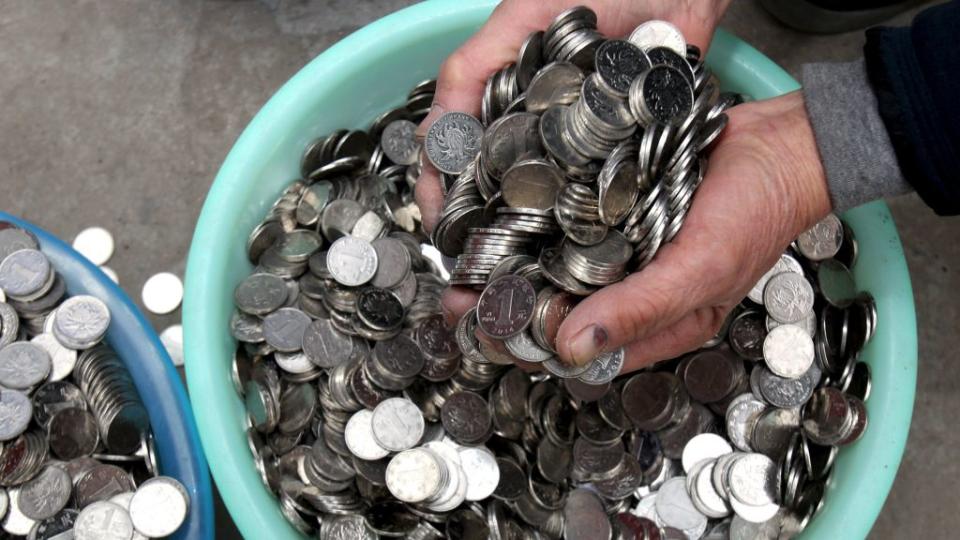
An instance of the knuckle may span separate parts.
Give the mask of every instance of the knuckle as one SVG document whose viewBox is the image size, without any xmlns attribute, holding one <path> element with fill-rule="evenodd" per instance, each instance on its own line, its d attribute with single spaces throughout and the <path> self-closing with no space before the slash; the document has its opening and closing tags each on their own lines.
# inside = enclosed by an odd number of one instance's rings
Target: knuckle
<svg viewBox="0 0 960 540">
<path fill-rule="evenodd" d="M 470 63 L 466 49 L 461 47 L 449 55 L 442 65 L 439 73 L 438 84 L 442 89 L 447 89 L 460 83 L 466 80 L 470 72 Z"/>
</svg>

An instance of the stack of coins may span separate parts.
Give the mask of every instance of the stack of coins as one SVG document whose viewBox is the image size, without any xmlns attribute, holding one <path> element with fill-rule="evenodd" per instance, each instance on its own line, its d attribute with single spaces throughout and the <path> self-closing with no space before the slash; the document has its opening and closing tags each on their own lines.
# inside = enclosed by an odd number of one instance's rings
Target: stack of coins
<svg viewBox="0 0 960 540">
<path fill-rule="evenodd" d="M 410 125 L 423 117 L 405 106 L 384 114 L 367 132 L 340 131 L 307 146 L 303 177 L 284 192 L 249 238 L 248 255 L 256 267 L 237 287 L 230 329 L 239 342 L 233 365 L 234 382 L 249 411 L 248 441 L 258 471 L 290 523 L 304 534 L 433 538 L 551 538 L 588 539 L 688 537 L 790 537 L 803 529 L 820 507 L 838 447 L 856 441 L 867 427 L 864 402 L 870 390 L 870 371 L 857 357 L 877 326 L 873 298 L 857 290 L 849 269 L 856 263 L 856 238 L 834 215 L 802 235 L 731 314 L 720 332 L 697 351 L 621 378 L 624 350 L 613 351 L 582 367 L 566 365 L 555 356 L 558 327 L 583 296 L 624 277 L 662 236 L 675 232 L 677 209 L 690 204 L 690 164 L 709 141 L 691 133 L 708 120 L 683 116 L 678 125 L 654 123 L 623 141 L 603 132 L 612 143 L 606 163 L 561 164 L 541 135 L 550 94 L 572 106 L 582 95 L 584 54 L 620 47 L 622 53 L 677 69 L 716 123 L 732 99 L 717 99 L 714 83 L 700 62 L 687 73 L 677 61 L 686 47 L 657 20 L 637 29 L 634 42 L 660 35 L 671 45 L 633 50 L 598 38 L 581 9 L 555 24 L 574 41 L 577 64 L 554 63 L 544 68 L 522 56 L 543 47 L 539 37 L 528 40 L 517 66 L 490 79 L 484 124 L 462 113 L 448 118 L 448 129 L 432 128 L 424 142 L 427 154 L 438 151 L 448 197 L 434 239 L 440 252 L 458 256 L 450 281 L 483 289 L 479 302 L 449 329 L 439 308 L 444 279 L 421 251 L 422 234 L 410 191 L 418 144 Z M 594 91 L 626 101 L 636 75 L 617 77 L 599 73 Z M 599 186 L 569 181 L 590 171 Z M 422 96 L 434 85 L 425 81 L 410 96 Z M 514 366 L 520 360 L 543 368 L 530 371 Z M 673 143 L 687 149 L 678 157 L 668 151 Z M 479 148 L 464 160 L 460 148 Z"/>
<path fill-rule="evenodd" d="M 63 280 L 40 249 L 36 238 L 27 231 L 0 222 L 0 293 L 0 352 L 0 487 L 0 514 L 3 530 L 9 535 L 32 538 L 52 538 L 67 535 L 81 539 L 108 538 L 162 538 L 177 531 L 189 511 L 189 496 L 178 480 L 158 475 L 149 420 L 129 373 L 114 352 L 102 342 L 110 324 L 110 312 L 102 300 L 86 295 L 67 297 Z"/>
</svg>

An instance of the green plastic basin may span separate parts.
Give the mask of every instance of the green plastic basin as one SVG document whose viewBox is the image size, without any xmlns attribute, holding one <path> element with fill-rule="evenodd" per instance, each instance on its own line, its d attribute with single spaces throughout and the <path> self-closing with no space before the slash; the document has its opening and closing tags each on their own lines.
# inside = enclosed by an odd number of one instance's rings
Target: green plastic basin
<svg viewBox="0 0 960 540">
<path fill-rule="evenodd" d="M 216 483 L 238 528 L 248 539 L 301 537 L 282 517 L 277 501 L 261 483 L 244 436 L 244 406 L 231 385 L 230 366 L 235 343 L 227 330 L 235 285 L 252 270 L 245 254 L 245 239 L 280 193 L 298 174 L 300 156 L 309 140 L 338 128 L 364 128 L 381 111 L 400 104 L 408 89 L 422 79 L 435 76 L 442 60 L 487 20 L 495 1 L 438 0 L 419 4 L 390 15 L 355 32 L 313 60 L 285 84 L 260 111 L 238 139 L 219 172 L 203 206 L 189 254 L 184 307 L 185 348 L 188 385 L 203 444 Z M 860 245 L 860 259 L 854 271 L 860 287 L 873 293 L 879 310 L 878 332 L 862 356 L 873 368 L 873 392 L 868 404 L 870 425 L 862 440 L 840 452 L 832 485 L 828 488 L 825 507 L 804 534 L 804 538 L 861 538 L 867 535 L 892 485 L 905 445 L 914 401 L 917 350 L 915 313 L 908 271 L 896 229 L 886 205 L 879 201 L 848 212 L 844 217 L 854 229 Z M 797 89 L 799 84 L 773 62 L 742 41 L 723 31 L 718 32 L 706 60 L 726 87 L 762 99 Z"/>
</svg>

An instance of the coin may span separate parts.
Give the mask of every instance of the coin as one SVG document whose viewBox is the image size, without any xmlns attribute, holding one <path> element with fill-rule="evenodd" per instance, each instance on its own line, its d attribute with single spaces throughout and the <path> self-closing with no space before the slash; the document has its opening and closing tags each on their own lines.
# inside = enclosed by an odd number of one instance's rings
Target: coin
<svg viewBox="0 0 960 540">
<path fill-rule="evenodd" d="M 763 296 L 763 302 L 769 315 L 781 323 L 793 323 L 801 321 L 812 308 L 814 299 L 813 289 L 808 281 L 800 274 L 792 272 L 783 272 L 772 277 L 765 286 Z"/>
<path fill-rule="evenodd" d="M 47 466 L 40 474 L 21 486 L 19 501 L 20 508 L 24 515 L 35 520 L 43 520 L 54 516 L 66 506 L 72 491 L 71 477 L 62 469 L 52 466 Z"/>
<path fill-rule="evenodd" d="M 419 145 L 415 138 L 416 124 L 408 120 L 400 119 L 389 123 L 384 129 L 380 139 L 380 143 L 384 153 L 392 162 L 402 165 L 411 165 L 416 162 Z"/>
<path fill-rule="evenodd" d="M 171 313 L 179 307 L 183 297 L 183 285 L 179 277 L 169 272 L 161 272 L 148 278 L 143 287 L 141 297 L 144 307 L 151 312 L 159 315 Z"/>
<path fill-rule="evenodd" d="M 530 208 L 542 210 L 548 210 L 552 208 L 559 190 L 565 182 L 562 173 L 555 165 L 543 160 L 535 159 L 517 162 L 505 172 L 502 180 L 501 187 L 504 200 L 510 206 L 520 208 Z"/>
<path fill-rule="evenodd" d="M 134 535 L 134 528 L 130 517 L 125 509 L 114 503 L 103 501 L 97 501 L 82 509 L 76 519 L 73 531 L 74 537 L 78 540 L 129 540 Z"/>
<path fill-rule="evenodd" d="M 160 476 L 149 479 L 137 488 L 130 502 L 130 518 L 137 532 L 150 537 L 163 537 L 172 534 L 181 526 L 189 510 L 189 498 L 184 487 L 175 479 L 164 476 Z"/>
<path fill-rule="evenodd" d="M 12 299 L 21 299 L 28 301 L 42 294 L 45 287 L 52 278 L 52 272 L 50 264 L 45 255 L 36 249 L 21 249 L 10 254 L 0 261 L 0 288 Z"/>
<path fill-rule="evenodd" d="M 479 151 L 484 128 L 477 119 L 467 114 L 459 112 L 447 112 L 440 116 L 428 129 L 424 145 L 427 157 L 438 170 L 450 174 L 460 174 Z"/>
<path fill-rule="evenodd" d="M 392 458 L 386 470 L 386 480 L 387 486 L 393 496 L 402 502 L 415 503 L 422 502 L 434 496 L 442 486 L 444 469 L 441 459 L 432 451 L 422 448 L 415 448 L 401 452 Z"/>
<path fill-rule="evenodd" d="M 345 236 L 336 240 L 330 247 L 327 253 L 327 268 L 334 279 L 341 284 L 348 286 L 359 286 L 371 280 L 375 274 L 378 264 L 377 253 L 369 242 L 349 236 Z"/>
<path fill-rule="evenodd" d="M 814 352 L 813 341 L 805 330 L 797 326 L 784 324 L 775 328 L 768 333 L 763 343 L 763 354 L 767 367 L 776 375 L 787 378 L 797 378 L 803 375 L 812 365 L 814 358 Z"/>
<path fill-rule="evenodd" d="M 383 401 L 375 407 L 371 420 L 373 437 L 380 446 L 391 451 L 402 451 L 411 448 L 421 440 L 424 432 L 424 421 L 420 410 L 409 400 L 401 398 L 391 398 Z"/>
<path fill-rule="evenodd" d="M 72 243 L 72 247 L 95 265 L 101 266 L 108 262 L 112 255 L 114 250 L 114 242 L 113 237 L 110 232 L 103 228 L 99 227 L 90 227 L 77 234 Z"/>
<path fill-rule="evenodd" d="M 50 374 L 52 363 L 50 356 L 44 349 L 35 344 L 27 342 L 14 342 L 0 349 L 0 384 L 7 388 L 14 389 L 28 389 L 46 378 Z"/>
<path fill-rule="evenodd" d="M 812 261 L 822 261 L 834 257 L 839 251 L 844 240 L 844 229 L 843 225 L 837 216 L 831 213 L 805 232 L 801 233 L 797 240 L 797 246 L 802 255 Z"/>
<path fill-rule="evenodd" d="M 441 411 L 441 418 L 444 428 L 451 437 L 463 444 L 475 444 L 485 439 L 490 433 L 492 426 L 492 420 L 485 399 L 472 392 L 463 391 L 455 393 L 446 399 Z"/>
<path fill-rule="evenodd" d="M 263 321 L 263 332 L 267 343 L 276 350 L 286 352 L 294 352 L 302 349 L 306 328 L 312 324 L 311 318 L 296 308 L 281 308 L 266 316 Z"/>
<path fill-rule="evenodd" d="M 668 22 L 660 20 L 651 20 L 640 25 L 629 35 L 629 41 L 638 47 L 644 50 L 655 47 L 668 47 L 678 54 L 682 55 L 686 55 L 687 44 L 682 34 L 677 27 Z"/>
<path fill-rule="evenodd" d="M 488 285 L 481 296 L 477 308 L 478 327 L 486 334 L 497 339 L 505 339 L 522 331 L 529 325 L 533 315 L 533 308 L 536 297 L 535 291 L 529 281 L 518 276 L 507 275 L 500 278 Z"/>
</svg>

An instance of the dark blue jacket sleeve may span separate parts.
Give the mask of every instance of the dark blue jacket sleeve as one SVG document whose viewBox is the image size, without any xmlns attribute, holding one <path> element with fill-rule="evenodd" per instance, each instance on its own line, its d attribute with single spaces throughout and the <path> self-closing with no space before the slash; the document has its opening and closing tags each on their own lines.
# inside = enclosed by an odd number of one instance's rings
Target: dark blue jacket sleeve
<svg viewBox="0 0 960 540">
<path fill-rule="evenodd" d="M 929 206 L 939 215 L 960 215 L 960 92 L 960 44 L 956 41 L 960 30 L 960 0 L 926 9 L 915 18 L 910 28 L 879 27 L 868 30 L 864 52 L 869 79 L 878 99 L 879 111 L 888 132 L 904 176 Z"/>
</svg>

